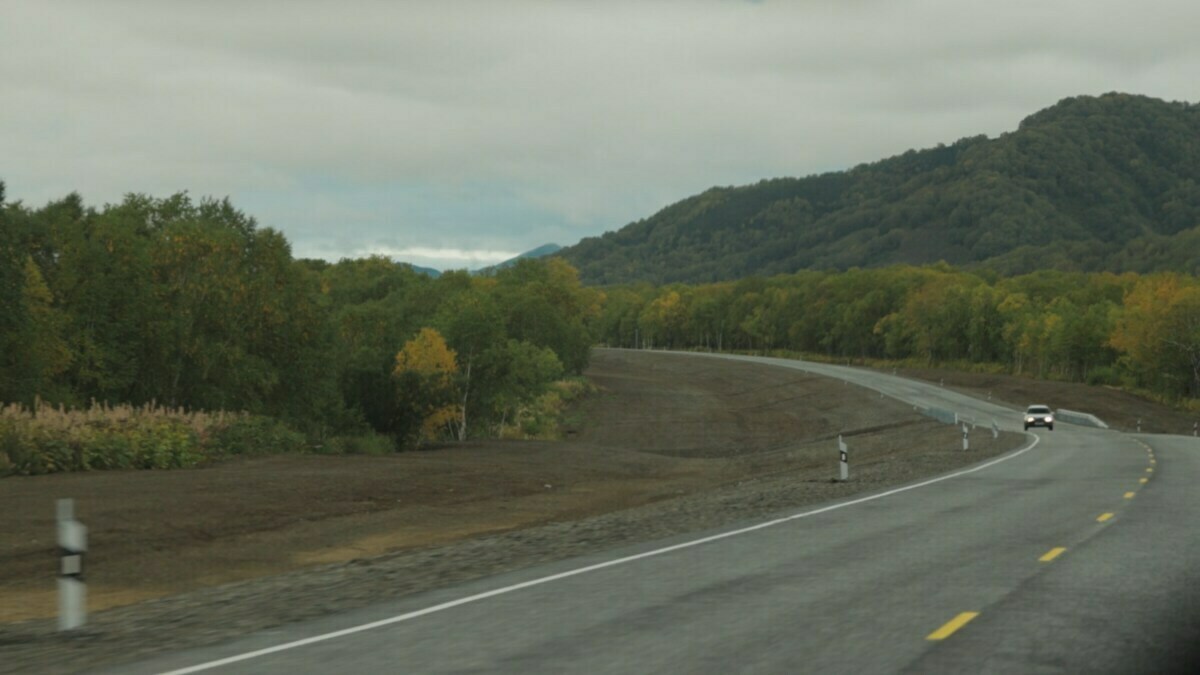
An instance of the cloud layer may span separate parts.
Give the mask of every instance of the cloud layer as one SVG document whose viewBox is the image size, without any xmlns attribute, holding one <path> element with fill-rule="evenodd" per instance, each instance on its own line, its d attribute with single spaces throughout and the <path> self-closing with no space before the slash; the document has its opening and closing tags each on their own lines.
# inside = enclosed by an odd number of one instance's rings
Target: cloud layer
<svg viewBox="0 0 1200 675">
<path fill-rule="evenodd" d="M 564 244 L 617 227 L 706 187 L 844 168 L 916 147 L 1014 129 L 1021 118 L 1066 96 L 1119 90 L 1195 102 L 1200 50 L 1192 32 L 1200 22 L 1200 4 L 1184 0 L 1135 3 L 1095 0 L 990 2 L 926 0 L 834 2 L 278 2 L 155 3 L 31 2 L 7 5 L 0 33 L 0 170 L 10 197 L 37 204 L 77 189 L 91 203 L 118 200 L 126 191 L 229 195 L 238 206 L 289 236 L 299 254 L 335 258 L 375 250 L 443 249 L 484 255 L 413 261 L 443 267 L 554 241 Z"/>
</svg>

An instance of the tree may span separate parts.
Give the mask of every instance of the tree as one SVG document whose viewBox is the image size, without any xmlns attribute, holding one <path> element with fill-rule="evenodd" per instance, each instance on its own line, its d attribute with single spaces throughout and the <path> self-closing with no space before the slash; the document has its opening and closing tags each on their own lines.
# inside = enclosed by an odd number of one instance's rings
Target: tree
<svg viewBox="0 0 1200 675">
<path fill-rule="evenodd" d="M 1124 362 L 1143 383 L 1175 396 L 1185 395 L 1200 396 L 1200 288 L 1195 281 L 1172 273 L 1142 278 L 1126 296 L 1124 306 L 1111 339 L 1111 344 L 1123 353 Z"/>
<path fill-rule="evenodd" d="M 422 328 L 415 338 L 408 341 L 396 356 L 393 374 L 401 391 L 400 408 L 397 412 L 401 441 L 413 441 L 418 445 L 422 442 L 434 439 L 459 415 L 454 377 L 457 372 L 456 355 L 447 345 L 439 332 L 431 328 Z"/>
</svg>

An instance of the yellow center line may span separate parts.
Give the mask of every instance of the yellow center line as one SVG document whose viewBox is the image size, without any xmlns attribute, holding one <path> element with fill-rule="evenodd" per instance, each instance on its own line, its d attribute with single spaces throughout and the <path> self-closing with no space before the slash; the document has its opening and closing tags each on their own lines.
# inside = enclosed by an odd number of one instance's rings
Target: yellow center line
<svg viewBox="0 0 1200 675">
<path fill-rule="evenodd" d="M 1055 547 L 1039 558 L 1039 561 L 1044 562 L 1050 562 L 1066 551 L 1066 547 Z"/>
<path fill-rule="evenodd" d="M 1153 473 L 1154 469 L 1152 468 L 1147 468 L 1146 471 L 1148 473 Z"/>
<path fill-rule="evenodd" d="M 1151 465 L 1156 464 L 1156 461 L 1154 459 L 1150 459 L 1149 462 Z"/>
<path fill-rule="evenodd" d="M 962 612 L 954 618 L 932 633 L 925 639 L 929 640 L 943 640 L 951 635 L 977 616 L 979 612 Z"/>
<path fill-rule="evenodd" d="M 1144 484 L 1145 484 L 1148 482 L 1148 478 L 1147 478 L 1144 477 L 1139 479 L 1139 483 Z"/>
<path fill-rule="evenodd" d="M 1112 518 L 1115 515 L 1112 513 L 1105 513 L 1100 515 L 1097 519 L 1098 522 L 1104 522 Z"/>
<path fill-rule="evenodd" d="M 1130 499 L 1134 498 L 1135 494 L 1135 493 L 1131 491 L 1125 493 L 1124 496 L 1125 499 Z"/>
</svg>

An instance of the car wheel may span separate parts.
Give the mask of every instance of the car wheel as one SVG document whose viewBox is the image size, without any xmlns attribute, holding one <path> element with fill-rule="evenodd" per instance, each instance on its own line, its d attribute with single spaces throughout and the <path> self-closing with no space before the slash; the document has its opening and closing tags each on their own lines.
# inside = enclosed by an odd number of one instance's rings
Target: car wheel
<svg viewBox="0 0 1200 675">
<path fill-rule="evenodd" d="M 1055 425 L 1051 424 L 1047 426 L 1050 431 L 1053 431 Z"/>
</svg>

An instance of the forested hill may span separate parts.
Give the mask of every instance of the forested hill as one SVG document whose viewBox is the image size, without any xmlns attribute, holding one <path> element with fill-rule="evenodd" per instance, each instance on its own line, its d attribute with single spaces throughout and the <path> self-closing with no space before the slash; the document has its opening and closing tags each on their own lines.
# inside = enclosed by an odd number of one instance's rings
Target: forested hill
<svg viewBox="0 0 1200 675">
<path fill-rule="evenodd" d="M 959 266 L 992 268 L 1007 275 L 1048 268 L 1084 271 L 1200 271 L 1200 106 L 1115 93 L 1096 97 L 1070 97 L 1023 120 L 1018 129 L 994 139 L 978 136 L 833 173 L 767 180 L 749 186 L 712 189 L 672 205 L 650 217 L 563 250 L 560 254 L 579 269 L 585 283 L 602 284 L 629 282 L 703 282 L 814 269 L 837 269 L 946 261 Z"/>
</svg>

